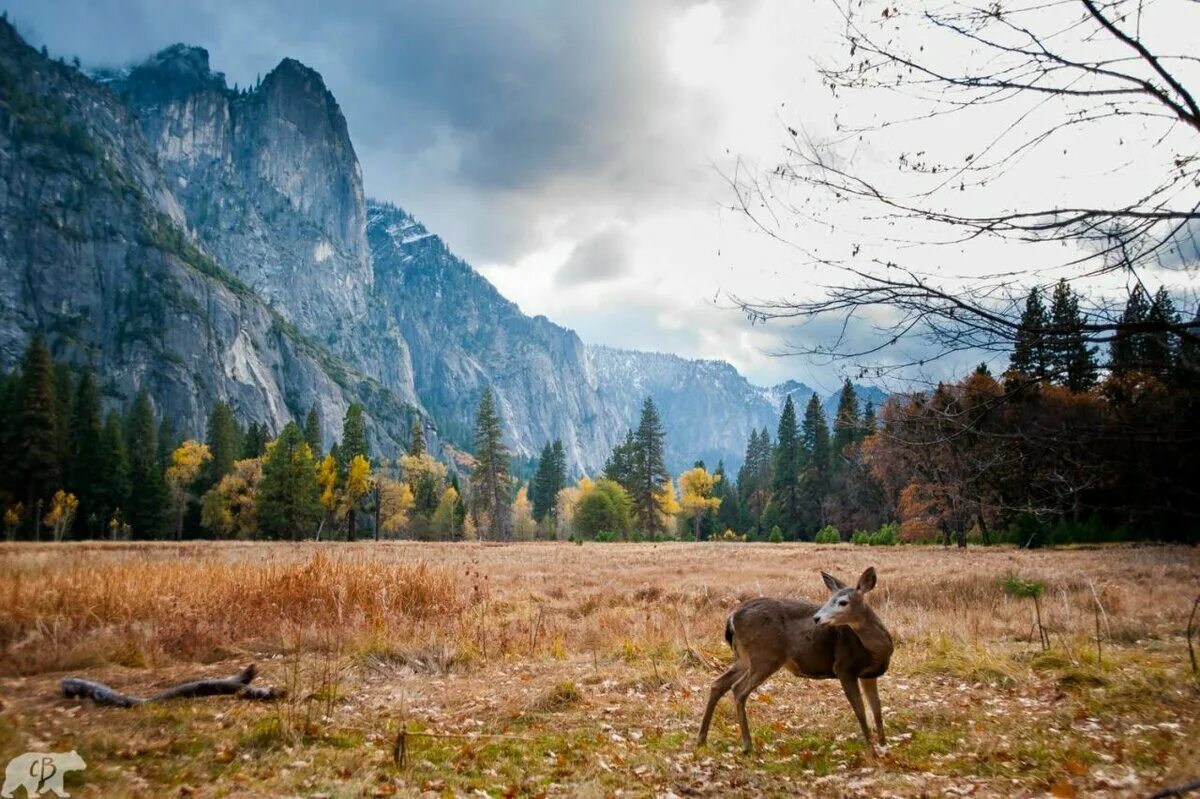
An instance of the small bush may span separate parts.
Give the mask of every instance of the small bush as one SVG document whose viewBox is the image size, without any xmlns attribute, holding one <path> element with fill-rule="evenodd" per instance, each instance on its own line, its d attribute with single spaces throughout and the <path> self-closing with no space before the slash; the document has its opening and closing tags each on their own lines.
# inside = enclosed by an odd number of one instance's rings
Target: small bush
<svg viewBox="0 0 1200 799">
<path fill-rule="evenodd" d="M 1009 573 L 1001 579 L 1001 584 L 1006 595 L 1016 598 L 1040 598 L 1044 592 L 1045 586 L 1044 582 L 1033 580 L 1025 580 L 1014 574 Z"/>
<path fill-rule="evenodd" d="M 784 539 L 782 531 L 778 525 L 775 525 L 771 530 L 768 539 L 772 543 L 782 543 Z"/>
<path fill-rule="evenodd" d="M 837 528 L 832 525 L 827 525 L 816 533 L 815 539 L 815 543 L 822 544 L 834 544 L 841 543 L 841 535 Z"/>
<path fill-rule="evenodd" d="M 899 525 L 895 523 L 889 523 L 881 526 L 878 531 L 871 535 L 869 543 L 874 546 L 887 546 L 896 545 L 899 541 Z"/>
<path fill-rule="evenodd" d="M 726 529 L 722 535 L 720 540 L 731 542 L 743 542 L 747 540 L 747 535 L 740 535 L 736 533 L 731 529 Z"/>
<path fill-rule="evenodd" d="M 870 542 L 871 534 L 864 530 L 859 530 L 854 532 L 851 538 L 851 543 L 855 545 L 868 545 Z"/>
</svg>

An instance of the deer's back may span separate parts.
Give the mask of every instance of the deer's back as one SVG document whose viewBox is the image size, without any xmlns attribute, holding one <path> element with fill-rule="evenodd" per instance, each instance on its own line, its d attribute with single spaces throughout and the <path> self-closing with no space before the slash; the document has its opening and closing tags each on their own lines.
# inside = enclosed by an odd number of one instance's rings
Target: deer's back
<svg viewBox="0 0 1200 799">
<path fill-rule="evenodd" d="M 821 606 L 804 600 L 761 597 L 745 601 L 732 615 L 734 642 L 739 655 L 754 661 L 762 661 L 776 668 L 785 667 L 797 675 L 820 679 L 834 678 L 844 674 L 865 677 L 876 677 L 886 671 L 887 663 L 876 663 L 855 632 L 847 627 L 818 627 L 812 618 Z"/>
</svg>

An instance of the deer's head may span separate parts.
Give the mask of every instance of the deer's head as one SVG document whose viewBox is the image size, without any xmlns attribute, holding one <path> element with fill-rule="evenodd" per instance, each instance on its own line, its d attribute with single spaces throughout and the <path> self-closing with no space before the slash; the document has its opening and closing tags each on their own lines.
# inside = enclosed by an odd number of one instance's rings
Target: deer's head
<svg viewBox="0 0 1200 799">
<path fill-rule="evenodd" d="M 817 611 L 813 618 L 815 626 L 851 626 L 862 617 L 864 606 L 864 594 L 876 586 L 876 575 L 874 567 L 869 567 L 861 575 L 856 586 L 848 587 L 837 578 L 823 571 L 821 573 L 822 579 L 832 594 L 825 604 Z"/>
</svg>

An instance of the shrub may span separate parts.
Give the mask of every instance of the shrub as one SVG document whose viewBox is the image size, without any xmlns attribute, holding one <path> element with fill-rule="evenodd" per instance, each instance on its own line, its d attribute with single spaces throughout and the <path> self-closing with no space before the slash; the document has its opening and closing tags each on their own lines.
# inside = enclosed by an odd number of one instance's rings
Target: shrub
<svg viewBox="0 0 1200 799">
<path fill-rule="evenodd" d="M 772 543 L 782 543 L 784 539 L 782 531 L 778 525 L 771 528 L 768 540 Z"/>
<path fill-rule="evenodd" d="M 870 542 L 871 534 L 864 530 L 856 530 L 851 537 L 851 543 L 855 545 L 868 545 Z"/>
<path fill-rule="evenodd" d="M 742 542 L 747 540 L 747 535 L 740 535 L 727 528 L 721 536 L 721 540 L 733 542 L 743 541 Z"/>
<path fill-rule="evenodd" d="M 895 523 L 889 523 L 881 526 L 878 531 L 870 536 L 869 544 L 875 546 L 887 546 L 896 545 L 899 541 L 899 525 Z"/>
<path fill-rule="evenodd" d="M 816 533 L 815 542 L 821 544 L 836 544 L 842 541 L 840 533 L 837 528 L 832 525 L 827 525 Z"/>
</svg>

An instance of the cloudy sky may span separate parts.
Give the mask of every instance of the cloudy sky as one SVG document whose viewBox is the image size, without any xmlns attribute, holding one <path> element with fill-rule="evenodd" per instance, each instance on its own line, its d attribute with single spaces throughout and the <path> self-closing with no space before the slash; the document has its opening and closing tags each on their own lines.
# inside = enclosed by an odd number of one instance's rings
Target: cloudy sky
<svg viewBox="0 0 1200 799">
<path fill-rule="evenodd" d="M 548 315 L 593 342 L 729 360 L 757 383 L 770 384 L 792 376 L 831 390 L 846 367 L 775 355 L 792 343 L 830 334 L 830 326 L 755 325 L 728 306 L 729 297 L 809 296 L 828 275 L 733 211 L 729 175 L 767 172 L 782 159 L 790 125 L 819 140 L 830 138 L 855 108 L 823 86 L 816 69 L 845 50 L 833 5 L 817 0 L 529 2 L 364 0 L 360 2 L 218 0 L 166 3 L 156 0 L 18 0 L 8 3 L 9 16 L 29 40 L 92 67 L 128 64 L 178 40 L 203 46 L 230 83 L 249 84 L 288 55 L 317 69 L 341 104 L 364 171 L 367 194 L 396 202 L 419 217 L 528 313 Z M 863 239 L 860 218 L 847 217 L 837 231 L 791 225 L 791 239 L 841 252 Z M 852 142 L 844 157 L 886 165 L 895 154 Z M 1010 249 L 991 248 L 984 259 L 992 266 L 1012 257 Z M 954 144 L 962 131 L 933 130 L 935 141 Z M 865 325 L 854 332 L 869 341 Z"/>
</svg>

